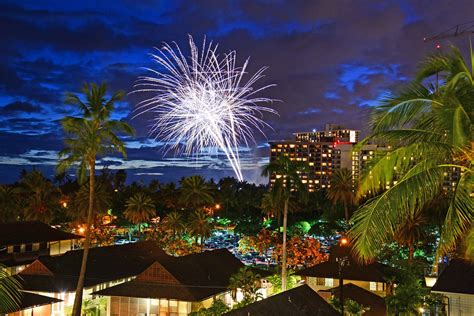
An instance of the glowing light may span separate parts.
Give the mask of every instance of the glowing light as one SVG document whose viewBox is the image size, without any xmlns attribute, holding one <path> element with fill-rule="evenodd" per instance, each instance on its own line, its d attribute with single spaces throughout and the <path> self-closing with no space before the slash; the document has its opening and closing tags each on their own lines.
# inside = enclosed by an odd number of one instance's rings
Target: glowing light
<svg viewBox="0 0 474 316">
<path fill-rule="evenodd" d="M 67 202 L 62 202 L 62 206 L 65 208 L 67 208 L 68 205 Z"/>
<path fill-rule="evenodd" d="M 219 205 L 221 204 L 216 204 L 215 207 L 216 210 L 219 210 L 221 206 Z"/>
<path fill-rule="evenodd" d="M 239 68 L 237 64 L 235 50 L 220 56 L 217 52 L 218 45 L 204 40 L 201 53 L 190 35 L 189 40 L 191 56 L 186 58 L 177 44 L 170 45 L 166 43 L 151 56 L 158 65 L 158 70 L 148 69 L 153 75 L 140 77 L 135 86 L 135 92 L 154 94 L 153 96 L 138 103 L 135 116 L 147 113 L 152 115 L 150 134 L 166 143 L 169 148 L 195 155 L 217 149 L 225 155 L 238 179 L 243 180 L 238 149 L 239 145 L 254 142 L 253 134 L 256 130 L 263 134 L 262 128 L 269 125 L 263 121 L 263 112 L 277 114 L 275 110 L 259 104 L 272 102 L 272 99 L 257 96 L 258 94 L 272 85 L 254 87 L 257 82 L 264 77 L 263 73 L 267 68 L 260 68 L 254 75 L 249 75 L 247 70 L 249 59 Z"/>
<path fill-rule="evenodd" d="M 346 237 L 343 237 L 342 239 L 341 237 L 340 244 L 344 246 L 347 245 L 348 245 L 349 241 Z"/>
<path fill-rule="evenodd" d="M 81 234 L 85 232 L 85 228 L 84 227 L 80 227 L 78 230 L 80 234 L 81 232 Z"/>
<path fill-rule="evenodd" d="M 441 47 L 440 43 L 439 45 L 438 43 L 436 46 L 436 49 L 440 49 Z"/>
</svg>

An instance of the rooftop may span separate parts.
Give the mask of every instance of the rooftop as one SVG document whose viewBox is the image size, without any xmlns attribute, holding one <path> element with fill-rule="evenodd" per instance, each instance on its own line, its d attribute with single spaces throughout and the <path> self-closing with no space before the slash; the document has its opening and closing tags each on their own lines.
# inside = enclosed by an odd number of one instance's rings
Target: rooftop
<svg viewBox="0 0 474 316">
<path fill-rule="evenodd" d="M 23 221 L 25 222 L 0 223 L 0 245 L 6 246 L 8 245 L 29 244 L 34 243 L 55 241 L 77 239 L 84 238 L 81 236 L 59 230 L 41 222 L 37 221 Z"/>
<path fill-rule="evenodd" d="M 230 316 L 276 316 L 280 315 L 317 316 L 336 316 L 340 314 L 327 302 L 307 285 L 303 285 L 275 295 L 229 312 L 223 315 Z"/>
<path fill-rule="evenodd" d="M 370 307 L 370 309 L 364 313 L 364 316 L 382 316 L 387 314 L 387 310 L 385 300 L 380 296 L 358 286 L 352 283 L 348 283 L 343 285 L 343 291 L 344 299 L 350 299 L 366 307 Z M 321 290 L 317 293 L 328 292 L 338 298 L 339 298 L 340 288 L 336 287 L 326 290 Z"/>
<path fill-rule="evenodd" d="M 432 292 L 447 292 L 451 293 L 474 294 L 474 265 L 466 260 L 458 259 L 452 259 L 448 265 L 441 274 L 432 288 Z"/>
<path fill-rule="evenodd" d="M 142 272 L 149 266 L 159 258 L 165 258 L 169 257 L 162 249 L 157 246 L 155 242 L 149 241 L 135 243 L 103 247 L 91 248 L 89 253 L 86 274 L 85 286 L 88 287 L 113 280 L 117 280 L 137 275 Z M 57 292 L 71 291 L 75 289 L 81 265 L 82 250 L 73 250 L 59 256 L 48 256 L 40 257 L 23 271 L 19 274 L 24 281 L 24 286 L 26 290 Z"/>
<path fill-rule="evenodd" d="M 148 269 L 156 269 L 162 277 L 160 278 L 151 278 L 146 270 L 135 279 L 135 280 L 105 289 L 94 293 L 94 294 L 106 296 L 117 296 L 151 298 L 161 298 L 176 299 L 190 301 L 199 301 L 228 290 L 230 276 L 245 266 L 226 249 L 218 249 L 211 251 L 179 257 L 173 257 L 159 258 L 155 264 Z"/>
<path fill-rule="evenodd" d="M 13 310 L 9 309 L 9 310 L 5 309 L 4 310 L 2 306 L 0 306 L 0 313 L 11 313 L 19 311 L 26 309 L 50 304 L 54 303 L 61 302 L 62 300 L 46 296 L 36 294 L 27 292 L 22 292 L 22 297 L 19 308 Z"/>
</svg>

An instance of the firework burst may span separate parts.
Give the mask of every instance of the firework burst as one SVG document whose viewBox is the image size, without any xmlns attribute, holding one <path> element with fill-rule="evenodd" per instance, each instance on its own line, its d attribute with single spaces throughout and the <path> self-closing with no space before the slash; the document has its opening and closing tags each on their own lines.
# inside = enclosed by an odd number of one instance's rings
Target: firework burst
<svg viewBox="0 0 474 316">
<path fill-rule="evenodd" d="M 240 164 L 239 145 L 255 142 L 253 134 L 257 131 L 263 134 L 263 127 L 268 126 L 263 120 L 263 113 L 268 112 L 276 114 L 275 110 L 260 104 L 272 102 L 272 99 L 257 96 L 260 92 L 274 85 L 255 87 L 256 83 L 264 77 L 263 73 L 267 68 L 260 68 L 253 76 L 247 73 L 249 58 L 240 68 L 236 64 L 236 51 L 221 55 L 217 53 L 218 46 L 204 40 L 200 51 L 190 35 L 189 40 L 191 56 L 186 58 L 176 42 L 171 45 L 165 43 L 161 49 L 156 49 L 158 53 L 150 55 L 159 66 L 159 70 L 147 69 L 153 74 L 138 78 L 134 92 L 149 92 L 153 96 L 137 104 L 136 115 L 152 113 L 151 135 L 169 144 L 168 148 L 181 149 L 188 154 L 199 154 L 211 148 L 218 148 L 227 158 L 237 178 L 243 180 Z"/>
</svg>

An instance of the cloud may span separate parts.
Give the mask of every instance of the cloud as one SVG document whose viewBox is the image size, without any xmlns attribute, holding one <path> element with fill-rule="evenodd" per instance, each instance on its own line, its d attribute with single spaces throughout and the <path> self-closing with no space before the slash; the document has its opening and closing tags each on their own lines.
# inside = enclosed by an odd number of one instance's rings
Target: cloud
<svg viewBox="0 0 474 316">
<path fill-rule="evenodd" d="M 18 114 L 30 114 L 41 113 L 44 111 L 43 110 L 40 106 L 31 104 L 31 103 L 26 102 L 17 101 L 10 103 L 1 107 L 0 108 L 0 115 L 8 116 Z"/>
</svg>

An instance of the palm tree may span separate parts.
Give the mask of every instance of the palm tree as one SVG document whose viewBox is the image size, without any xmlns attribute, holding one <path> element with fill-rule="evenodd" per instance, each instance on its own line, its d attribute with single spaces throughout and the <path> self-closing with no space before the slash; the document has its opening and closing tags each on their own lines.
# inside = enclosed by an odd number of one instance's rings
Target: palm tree
<svg viewBox="0 0 474 316">
<path fill-rule="evenodd" d="M 459 178 L 452 177 L 449 189 L 445 196 L 449 203 L 441 233 L 438 249 L 438 255 L 452 252 L 472 227 L 474 211 L 471 194 L 474 181 L 472 166 L 473 141 L 471 124 L 473 117 L 474 82 L 473 69 L 469 69 L 458 49 L 453 47 L 450 52 L 427 57 L 421 65 L 416 80 L 396 95 L 389 98 L 374 110 L 372 116 L 372 135 L 366 140 L 383 139 L 393 147 L 378 159 L 362 179 L 357 193 L 357 197 L 372 196 L 353 216 L 354 225 L 350 232 L 357 254 L 364 260 L 369 260 L 375 257 L 380 246 L 389 241 L 394 236 L 396 227 L 408 218 L 414 210 L 423 209 L 441 194 L 445 177 L 457 172 Z M 442 77 L 440 88 L 429 85 L 430 79 L 437 73 Z M 474 57 L 471 48 L 471 61 Z"/>
<path fill-rule="evenodd" d="M 1 265 L 0 266 L 0 313 L 6 313 L 17 310 L 20 305 L 22 294 L 20 291 L 21 289 L 21 285 L 18 278 L 10 276 L 7 271 L 5 266 Z"/>
<path fill-rule="evenodd" d="M 50 223 L 53 218 L 53 212 L 60 207 L 59 199 L 61 194 L 59 189 L 54 186 L 52 182 L 45 178 L 41 172 L 36 170 L 23 175 L 20 181 L 20 189 L 19 189 L 23 196 L 22 200 L 24 203 L 24 213 L 25 219 L 41 221 L 45 223 Z"/>
<path fill-rule="evenodd" d="M 171 182 L 166 184 L 161 185 L 158 194 L 160 201 L 161 204 L 165 207 L 169 209 L 173 209 L 177 207 L 178 203 L 177 196 L 178 198 L 179 192 L 176 187 L 175 183 Z"/>
<path fill-rule="evenodd" d="M 243 292 L 243 300 L 244 304 L 250 304 L 263 297 L 257 292 L 260 288 L 261 280 L 261 276 L 253 271 L 250 267 L 243 267 L 237 272 L 232 275 L 229 279 L 229 288 L 231 291 L 231 295 L 235 300 L 239 289 Z"/>
<path fill-rule="evenodd" d="M 208 185 L 203 177 L 195 175 L 195 176 L 186 177 L 180 181 L 180 187 L 179 189 L 180 193 L 181 203 L 187 207 L 191 207 L 195 209 L 206 205 L 210 205 L 214 203 L 214 197 L 212 188 Z"/>
<path fill-rule="evenodd" d="M 15 187 L 7 185 L 0 185 L 0 205 L 2 206 L 0 209 L 0 222 L 12 222 L 16 221 L 21 212 L 21 208 L 19 205 L 19 200 L 18 196 L 20 191 L 18 187 Z"/>
<path fill-rule="evenodd" d="M 191 235 L 195 237 L 196 245 L 198 242 L 198 238 L 200 238 L 201 250 L 203 249 L 205 239 L 209 238 L 211 235 L 213 227 L 212 223 L 210 221 L 210 217 L 201 209 L 195 211 L 191 214 L 188 227 L 189 227 L 189 231 Z"/>
<path fill-rule="evenodd" d="M 281 210 L 284 208 L 283 201 L 282 189 L 276 186 L 281 186 L 281 182 L 277 182 L 271 191 L 265 193 L 262 198 L 261 203 L 261 208 L 266 214 L 269 217 L 276 216 L 278 228 L 281 226 Z"/>
<path fill-rule="evenodd" d="M 350 215 L 349 214 L 349 206 L 353 205 L 354 197 L 354 192 L 352 175 L 351 171 L 345 168 L 343 168 L 335 171 L 332 176 L 330 186 L 327 190 L 326 194 L 329 200 L 335 205 L 341 203 L 344 208 L 346 222 L 349 222 Z"/>
<path fill-rule="evenodd" d="M 90 193 L 89 183 L 84 183 L 75 194 L 73 198 L 72 203 L 70 210 L 73 212 L 72 217 L 81 221 L 86 221 L 87 219 L 89 207 L 89 191 Z M 97 215 L 105 214 L 110 207 L 111 203 L 111 193 L 106 190 L 104 186 L 100 183 L 96 182 L 94 190 L 93 208 L 94 220 Z"/>
<path fill-rule="evenodd" d="M 426 218 L 422 212 L 414 212 L 408 215 L 410 216 L 402 223 L 397 228 L 395 232 L 394 238 L 397 243 L 402 246 L 407 246 L 409 251 L 408 256 L 408 261 L 412 262 L 414 257 L 415 245 L 418 242 L 422 240 L 426 237 L 426 232 L 424 226 L 426 223 Z"/>
<path fill-rule="evenodd" d="M 58 173 L 63 172 L 78 163 L 77 171 L 78 181 L 84 183 L 88 169 L 89 173 L 89 202 L 86 232 L 82 262 L 76 292 L 72 316 L 80 316 L 81 308 L 84 280 L 91 238 L 90 233 L 94 212 L 95 169 L 97 157 L 109 153 L 118 152 L 126 157 L 125 146 L 116 134 L 118 132 L 133 134 L 133 130 L 127 123 L 110 119 L 114 109 L 114 103 L 121 100 L 125 94 L 121 91 L 114 94 L 107 100 L 106 95 L 106 84 L 97 85 L 93 83 L 89 85 L 85 83 L 82 91 L 85 97 L 85 101 L 75 94 L 68 93 L 66 97 L 66 103 L 77 107 L 81 112 L 81 116 L 68 116 L 61 120 L 62 127 L 65 133 L 65 148 L 59 154 L 60 161 L 57 167 Z"/>
<path fill-rule="evenodd" d="M 163 220 L 163 224 L 167 229 L 172 231 L 173 232 L 173 236 L 176 237 L 178 233 L 182 233 L 185 229 L 185 225 L 183 221 L 183 218 L 181 214 L 175 211 L 173 211 L 166 215 L 166 216 Z"/>
<path fill-rule="evenodd" d="M 125 218 L 131 222 L 138 225 L 139 236 L 140 234 L 140 223 L 146 222 L 156 215 L 156 209 L 152 198 L 148 195 L 142 192 L 138 192 L 129 198 L 126 203 L 126 209 L 124 213 Z"/>
<path fill-rule="evenodd" d="M 276 177 L 276 180 L 273 186 L 273 190 L 279 190 L 283 201 L 283 233 L 282 256 L 282 290 L 286 291 L 287 261 L 287 255 L 286 251 L 287 247 L 287 223 L 289 203 L 291 198 L 296 192 L 304 196 L 306 189 L 300 178 L 300 174 L 308 171 L 308 165 L 304 163 L 296 161 L 292 161 L 288 156 L 279 156 L 276 160 L 272 161 L 263 169 L 262 174 L 264 176 L 270 176 L 275 173 Z"/>
</svg>

